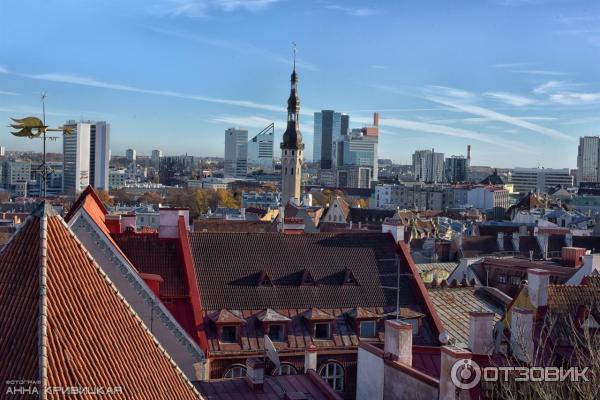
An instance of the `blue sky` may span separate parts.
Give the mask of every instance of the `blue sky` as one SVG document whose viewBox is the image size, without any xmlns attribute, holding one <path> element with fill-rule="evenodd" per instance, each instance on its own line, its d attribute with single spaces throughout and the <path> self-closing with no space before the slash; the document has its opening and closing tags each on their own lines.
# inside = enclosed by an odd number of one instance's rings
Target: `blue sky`
<svg viewBox="0 0 600 400">
<path fill-rule="evenodd" d="M 448 155 L 465 153 L 467 144 L 473 146 L 473 164 L 506 167 L 521 166 L 576 167 L 577 137 L 600 134 L 600 3 L 596 1 L 556 0 L 392 1 L 312 0 L 132 0 L 125 1 L 49 0 L 0 0 L 0 121 L 8 122 L 8 117 L 40 113 L 39 92 L 48 91 L 48 121 L 55 126 L 68 119 L 109 120 L 112 125 L 111 149 L 116 155 L 131 147 L 144 154 L 157 147 L 167 154 L 223 155 L 223 131 L 230 126 L 247 127 L 252 135 L 274 120 L 279 140 L 286 119 L 284 108 L 288 96 L 292 41 L 298 42 L 298 65 L 302 111 L 301 121 L 309 158 L 312 152 L 313 111 L 327 108 L 349 113 L 352 128 L 370 122 L 372 111 L 381 111 L 380 157 L 407 163 L 413 150 L 434 147 Z M 7 127 L 1 127 L 0 142 L 10 149 L 37 149 L 40 143 L 11 137 Z"/>
</svg>

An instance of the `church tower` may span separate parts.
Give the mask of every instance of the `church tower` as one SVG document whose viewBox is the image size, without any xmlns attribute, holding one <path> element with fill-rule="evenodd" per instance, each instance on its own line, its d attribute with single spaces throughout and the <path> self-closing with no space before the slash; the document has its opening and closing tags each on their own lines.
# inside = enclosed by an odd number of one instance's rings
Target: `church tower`
<svg viewBox="0 0 600 400">
<path fill-rule="evenodd" d="M 298 204 L 301 202 L 301 176 L 304 145 L 302 142 L 302 136 L 299 127 L 299 117 L 300 103 L 297 91 L 297 86 L 298 78 L 295 69 L 295 48 L 294 51 L 294 67 L 291 76 L 291 91 L 289 96 L 287 109 L 288 113 L 286 130 L 283 136 L 283 140 L 280 146 L 281 150 L 282 174 L 282 189 L 281 204 L 284 206 L 291 200 Z"/>
</svg>

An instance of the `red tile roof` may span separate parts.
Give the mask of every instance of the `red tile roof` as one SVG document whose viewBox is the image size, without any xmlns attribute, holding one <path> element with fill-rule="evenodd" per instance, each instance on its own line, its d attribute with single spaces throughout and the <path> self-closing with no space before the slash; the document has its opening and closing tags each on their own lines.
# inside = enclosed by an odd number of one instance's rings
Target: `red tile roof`
<svg viewBox="0 0 600 400">
<path fill-rule="evenodd" d="M 0 371 L 0 382 L 16 379 L 41 380 L 40 372 L 45 370 L 47 377 L 44 384 L 49 387 L 109 387 L 120 386 L 124 394 L 118 398 L 159 399 L 199 399 L 198 395 L 189 382 L 166 355 L 146 328 L 59 216 L 55 215 L 49 205 L 42 203 L 0 255 Z"/>
</svg>

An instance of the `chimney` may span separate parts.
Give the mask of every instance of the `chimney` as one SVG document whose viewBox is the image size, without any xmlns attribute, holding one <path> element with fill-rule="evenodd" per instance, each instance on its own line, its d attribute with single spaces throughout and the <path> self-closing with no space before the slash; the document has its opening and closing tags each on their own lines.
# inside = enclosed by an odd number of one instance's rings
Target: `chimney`
<svg viewBox="0 0 600 400">
<path fill-rule="evenodd" d="M 159 238 L 178 238 L 179 236 L 178 226 L 179 216 L 183 216 L 185 221 L 187 230 L 189 231 L 189 209 L 185 208 L 159 208 Z"/>
<path fill-rule="evenodd" d="M 105 218 L 105 224 L 111 234 L 118 233 L 122 233 L 121 216 L 122 215 L 106 215 Z"/>
<path fill-rule="evenodd" d="M 316 371 L 317 367 L 317 348 L 316 346 L 311 344 L 311 345 L 307 346 L 305 350 L 304 369 L 304 373 L 306 374 L 310 370 Z"/>
<path fill-rule="evenodd" d="M 461 400 L 470 398 L 467 390 L 462 390 L 456 386 L 453 380 L 463 376 L 469 376 L 468 372 L 471 372 L 470 376 L 476 376 L 476 371 L 471 369 L 472 352 L 452 346 L 443 346 L 441 349 L 441 355 L 439 395 L 439 400 Z M 457 362 L 464 366 L 456 371 L 452 369 Z M 465 380 L 462 384 L 468 384 L 472 380 Z M 458 375 L 462 371 L 468 373 Z M 454 372 L 456 377 L 451 374 Z"/>
<path fill-rule="evenodd" d="M 301 234 L 305 232 L 305 223 L 303 219 L 298 217 L 285 217 L 283 224 L 283 233 L 288 234 Z"/>
<path fill-rule="evenodd" d="M 378 112 L 374 112 L 373 119 L 373 125 L 376 127 L 380 126 L 379 125 L 379 114 Z"/>
<path fill-rule="evenodd" d="M 121 227 L 122 231 L 131 230 L 136 231 L 136 215 L 134 214 L 123 214 L 125 215 L 121 215 Z"/>
<path fill-rule="evenodd" d="M 469 334 L 469 347 L 473 354 L 482 355 L 490 355 L 493 349 L 493 332 L 494 328 L 493 321 L 495 313 L 491 312 L 477 311 L 473 311 L 469 313 L 470 317 Z"/>
<path fill-rule="evenodd" d="M 385 320 L 385 335 L 384 352 L 393 354 L 398 362 L 411 366 L 412 364 L 412 339 L 413 331 L 412 325 L 398 320 Z"/>
<path fill-rule="evenodd" d="M 533 311 L 525 308 L 513 307 L 511 314 L 511 321 L 510 328 L 511 334 L 510 339 L 512 354 L 519 360 L 529 363 L 533 361 L 532 359 L 534 347 L 533 338 Z"/>
<path fill-rule="evenodd" d="M 160 295 L 160 285 L 163 281 L 163 279 L 160 275 L 156 274 L 144 273 L 139 273 L 140 277 L 145 281 L 148 286 L 157 297 L 161 296 Z"/>
<path fill-rule="evenodd" d="M 547 306 L 549 280 L 550 272 L 545 270 L 539 269 L 528 269 L 528 283 L 527 287 L 529 297 L 532 305 L 537 308 Z"/>
<path fill-rule="evenodd" d="M 382 233 L 391 233 L 396 243 L 404 241 L 404 226 L 399 221 L 387 220 L 382 223 Z M 359 230 L 360 228 L 360 221 L 359 223 Z"/>
<path fill-rule="evenodd" d="M 469 160 L 470 162 L 471 158 L 471 145 L 468 145 L 467 148 L 467 160 Z"/>
<path fill-rule="evenodd" d="M 567 233 L 565 236 L 565 245 L 568 247 L 572 247 L 573 245 L 573 237 L 572 233 Z"/>
<path fill-rule="evenodd" d="M 262 392 L 264 383 L 265 371 L 265 365 L 262 359 L 256 357 L 254 358 L 250 358 L 246 360 L 246 365 L 247 371 L 246 378 L 246 382 L 250 388 L 254 391 L 258 392 Z"/>
<path fill-rule="evenodd" d="M 504 250 L 504 233 L 502 232 L 498 232 L 497 235 L 497 243 L 499 251 L 503 252 Z"/>
<path fill-rule="evenodd" d="M 563 247 L 561 250 L 561 262 L 562 266 L 574 268 L 580 267 L 582 265 L 583 257 L 585 256 L 586 250 L 585 248 L 571 247 Z"/>
</svg>

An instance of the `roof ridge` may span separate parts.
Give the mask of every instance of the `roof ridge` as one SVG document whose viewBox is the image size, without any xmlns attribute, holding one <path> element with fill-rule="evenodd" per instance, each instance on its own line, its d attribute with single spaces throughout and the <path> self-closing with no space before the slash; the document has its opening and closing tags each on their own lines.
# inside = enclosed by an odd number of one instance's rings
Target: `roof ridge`
<svg viewBox="0 0 600 400">
<path fill-rule="evenodd" d="M 46 399 L 45 389 L 47 386 L 47 330 L 48 326 L 47 315 L 47 263 L 48 241 L 48 215 L 53 215 L 48 212 L 46 201 L 43 201 L 31 215 L 40 217 L 40 222 L 39 277 L 38 282 L 39 288 L 39 301 L 38 305 L 39 309 L 38 322 L 38 347 L 40 351 L 38 361 L 38 378 L 41 383 L 41 399 Z"/>
</svg>

